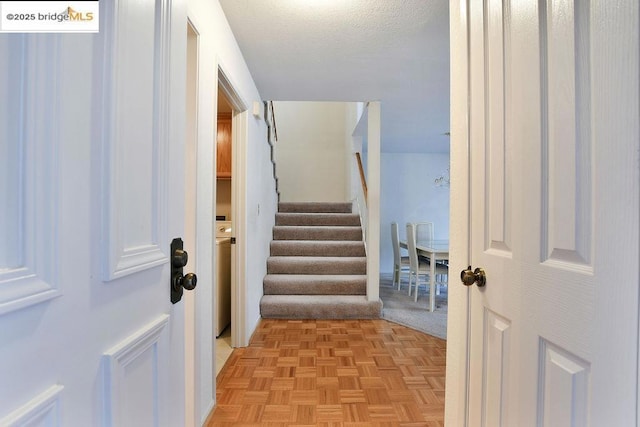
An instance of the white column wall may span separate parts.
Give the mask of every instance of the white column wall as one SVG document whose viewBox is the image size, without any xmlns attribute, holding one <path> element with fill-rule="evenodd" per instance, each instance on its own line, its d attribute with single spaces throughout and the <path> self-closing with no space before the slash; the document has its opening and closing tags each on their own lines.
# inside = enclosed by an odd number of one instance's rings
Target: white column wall
<svg viewBox="0 0 640 427">
<path fill-rule="evenodd" d="M 368 214 L 367 229 L 367 298 L 370 302 L 379 300 L 379 283 L 380 253 L 380 204 L 381 172 L 380 168 L 381 150 L 381 102 L 370 102 L 368 108 L 368 129 L 367 133 L 368 155 L 366 160 L 368 193 L 367 191 L 367 210 Z"/>
<path fill-rule="evenodd" d="M 358 118 L 358 113 L 357 109 L 359 103 L 347 103 L 345 110 L 345 116 L 346 120 L 345 127 L 345 137 L 344 153 L 346 161 L 345 164 L 345 196 L 350 200 L 354 198 L 353 194 L 354 178 L 358 176 L 354 173 L 354 169 L 353 167 L 355 159 L 353 139 L 352 134 L 357 124 Z M 357 183 L 360 185 L 358 179 Z"/>
</svg>

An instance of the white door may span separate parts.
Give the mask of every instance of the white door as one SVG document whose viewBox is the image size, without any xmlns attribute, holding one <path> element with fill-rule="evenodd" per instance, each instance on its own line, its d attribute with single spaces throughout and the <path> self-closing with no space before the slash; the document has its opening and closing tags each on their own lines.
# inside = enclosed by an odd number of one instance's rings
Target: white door
<svg viewBox="0 0 640 427">
<path fill-rule="evenodd" d="M 639 197 L 639 74 L 638 4 L 636 0 L 610 2 L 557 0 L 480 0 L 467 2 L 469 25 L 469 165 L 470 265 L 486 271 L 486 287 L 470 286 L 468 426 L 636 426 L 638 373 Z"/>
<path fill-rule="evenodd" d="M 178 426 L 184 424 L 184 302 L 172 305 L 169 296 L 171 238 L 182 236 L 184 219 L 184 60 L 185 20 L 176 3 L 168 0 L 123 0 L 100 2 L 100 34 L 0 34 L 0 426 Z"/>
</svg>

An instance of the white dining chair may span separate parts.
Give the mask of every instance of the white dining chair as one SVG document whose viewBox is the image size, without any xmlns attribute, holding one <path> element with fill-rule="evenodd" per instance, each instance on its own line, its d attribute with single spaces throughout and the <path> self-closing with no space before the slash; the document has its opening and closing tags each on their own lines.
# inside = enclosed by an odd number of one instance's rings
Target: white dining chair
<svg viewBox="0 0 640 427">
<path fill-rule="evenodd" d="M 401 249 L 399 243 L 399 235 L 398 224 L 395 222 L 391 222 L 391 232 L 393 252 L 394 259 L 393 278 L 392 287 L 397 281 L 398 290 L 400 290 L 401 284 L 402 274 L 405 273 L 408 275 L 409 271 L 409 256 L 401 256 Z"/>
<path fill-rule="evenodd" d="M 447 274 L 437 273 L 436 274 L 436 295 L 440 295 L 442 286 L 448 286 L 448 264 L 449 263 L 439 262 L 436 264 L 436 268 L 440 267 L 441 271 L 445 268 L 447 270 Z"/>
<path fill-rule="evenodd" d="M 434 227 L 433 222 L 418 222 L 414 224 L 415 228 L 416 242 L 418 245 L 423 242 L 431 242 L 434 238 Z"/>
<path fill-rule="evenodd" d="M 407 223 L 407 243 L 409 254 L 410 267 L 409 276 L 409 290 L 408 295 L 411 295 L 413 278 L 415 278 L 415 290 L 414 301 L 417 301 L 420 282 L 426 285 L 430 272 L 430 262 L 425 259 L 418 257 L 416 242 L 415 224 L 411 223 Z M 448 267 L 444 264 L 436 263 L 435 268 L 436 277 L 439 275 L 448 276 Z M 436 280 L 435 277 L 430 279 Z"/>
</svg>

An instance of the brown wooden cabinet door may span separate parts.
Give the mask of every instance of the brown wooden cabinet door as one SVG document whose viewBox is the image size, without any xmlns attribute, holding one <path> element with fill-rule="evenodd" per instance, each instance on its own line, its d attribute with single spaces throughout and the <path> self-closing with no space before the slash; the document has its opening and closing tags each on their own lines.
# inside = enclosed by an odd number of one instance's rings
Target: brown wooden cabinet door
<svg viewBox="0 0 640 427">
<path fill-rule="evenodd" d="M 219 178 L 231 178 L 232 162 L 231 129 L 232 131 L 231 122 L 231 115 L 224 115 L 220 114 L 218 117 L 217 128 L 217 132 L 216 151 L 217 155 L 216 166 L 217 166 L 216 175 Z"/>
</svg>

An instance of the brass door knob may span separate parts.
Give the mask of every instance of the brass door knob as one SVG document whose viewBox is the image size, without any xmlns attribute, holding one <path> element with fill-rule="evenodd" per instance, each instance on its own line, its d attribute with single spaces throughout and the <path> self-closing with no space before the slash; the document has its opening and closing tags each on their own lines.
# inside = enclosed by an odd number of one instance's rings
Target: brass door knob
<svg viewBox="0 0 640 427">
<path fill-rule="evenodd" d="M 460 277 L 462 282 L 465 286 L 470 286 L 476 283 L 478 287 L 484 287 L 486 283 L 486 274 L 482 268 L 476 268 L 472 271 L 470 266 L 466 269 L 461 271 Z"/>
</svg>

